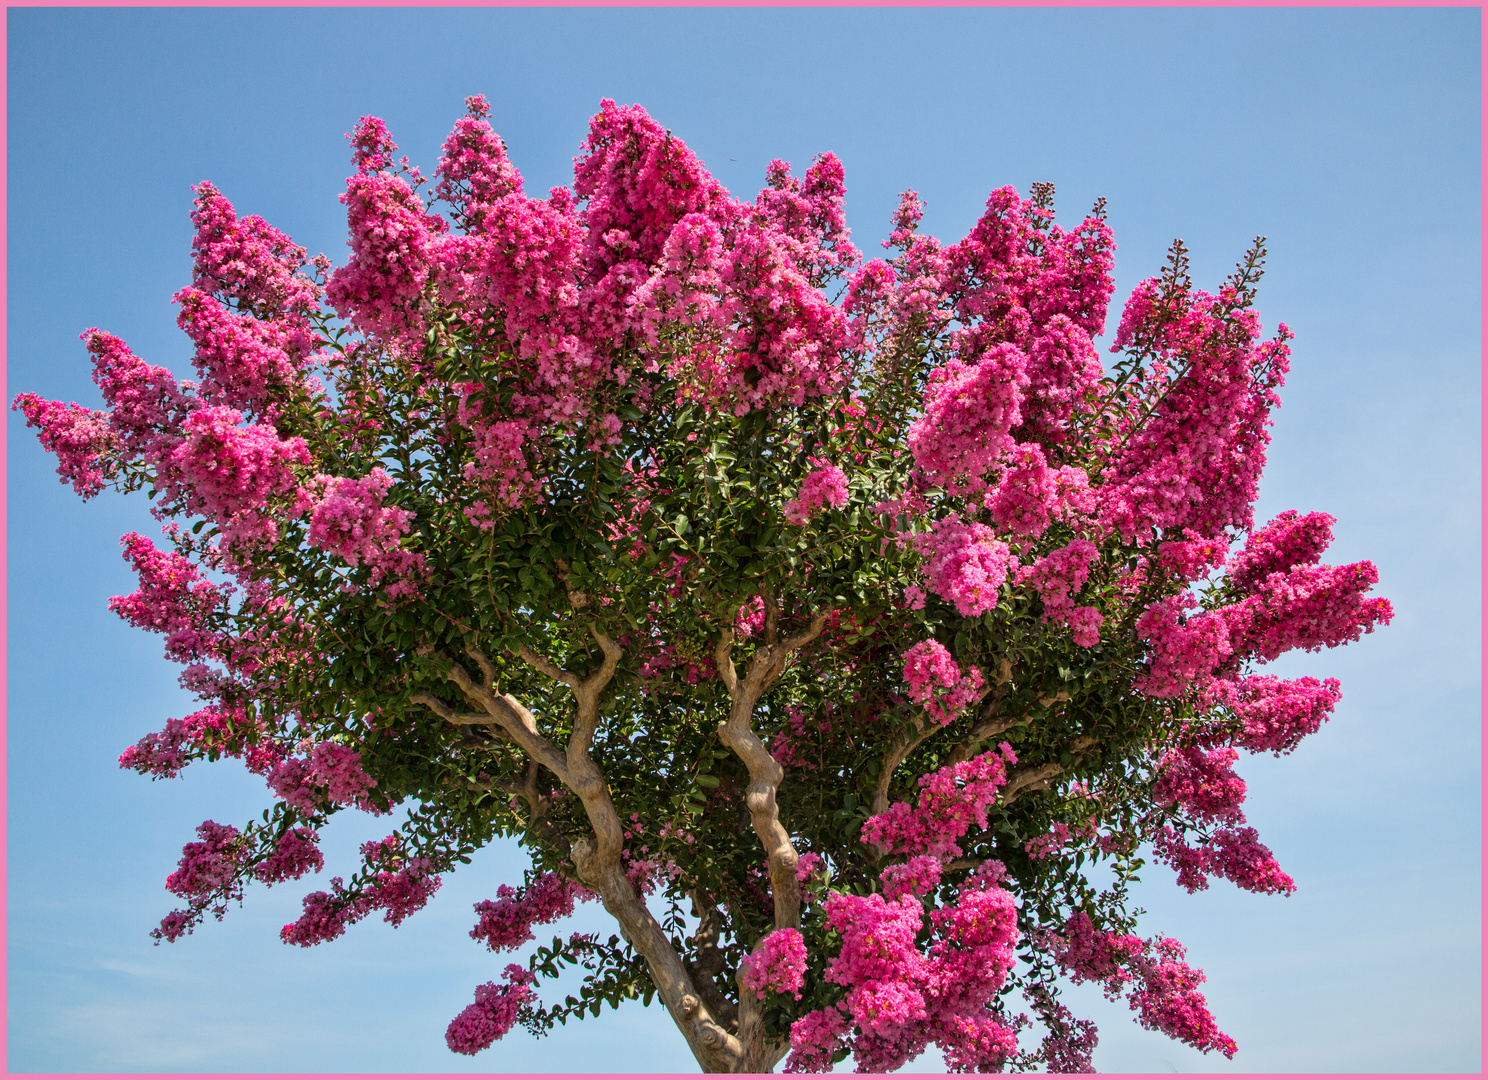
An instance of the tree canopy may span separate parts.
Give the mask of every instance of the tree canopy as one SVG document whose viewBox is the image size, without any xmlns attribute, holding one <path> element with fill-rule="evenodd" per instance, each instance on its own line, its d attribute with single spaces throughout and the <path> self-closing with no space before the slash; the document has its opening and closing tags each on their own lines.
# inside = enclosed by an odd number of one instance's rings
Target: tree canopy
<svg viewBox="0 0 1488 1080">
<path fill-rule="evenodd" d="M 310 947 L 379 912 L 395 926 L 424 905 L 446 875 L 499 835 L 521 840 L 532 869 L 478 906 L 473 937 L 497 953 L 524 949 L 538 927 L 593 901 L 616 919 L 618 934 L 557 937 L 480 988 L 446 1034 L 452 1051 L 477 1054 L 519 1023 L 538 1034 L 626 999 L 659 997 L 704 1070 L 824 1070 L 851 1055 L 863 1071 L 895 1070 L 934 1043 L 957 1070 L 1089 1071 L 1096 1032 L 1059 1002 L 1060 981 L 1093 982 L 1128 1001 L 1143 1026 L 1233 1056 L 1178 941 L 1139 936 L 1126 891 L 1150 855 L 1191 892 L 1218 878 L 1263 894 L 1295 888 L 1244 816 L 1239 752 L 1285 754 L 1324 723 L 1341 693 L 1337 681 L 1261 674 L 1284 651 L 1341 646 L 1391 619 L 1372 564 L 1323 565 L 1333 518 L 1290 511 L 1259 527 L 1251 515 L 1292 337 L 1283 323 L 1266 338 L 1253 307 L 1265 252 L 1259 239 L 1212 295 L 1192 285 L 1183 245 L 1126 300 L 1105 364 L 1093 344 L 1106 330 L 1114 243 L 1100 204 L 1071 230 L 1055 223 L 1052 186 L 995 190 L 970 234 L 948 246 L 921 232 L 918 196 L 904 193 L 881 258 L 866 259 L 848 238 L 842 164 L 825 153 L 798 177 L 776 160 L 757 199 L 737 200 L 640 107 L 602 103 L 568 186 L 531 198 L 477 96 L 449 135 L 431 181 L 403 158 L 379 119 L 358 122 L 345 194 L 351 258 L 335 267 L 204 183 L 195 190 L 192 283 L 175 296 L 198 379 L 185 383 L 96 328 L 83 335 L 106 408 L 15 398 L 78 494 L 145 490 L 166 538 L 123 537 L 140 589 L 110 604 L 129 623 L 158 632 L 202 707 L 125 750 L 120 765 L 167 778 L 195 760 L 233 757 L 264 778 L 274 801 L 258 821 L 202 824 L 166 887 L 184 902 L 154 933 L 173 942 L 245 894 L 325 869 L 317 831 L 343 806 L 400 817 L 389 835 L 365 843 L 362 866 L 308 896 L 282 940 Z M 580 994 L 545 1002 L 540 985 L 572 966 L 586 971 Z"/>
</svg>

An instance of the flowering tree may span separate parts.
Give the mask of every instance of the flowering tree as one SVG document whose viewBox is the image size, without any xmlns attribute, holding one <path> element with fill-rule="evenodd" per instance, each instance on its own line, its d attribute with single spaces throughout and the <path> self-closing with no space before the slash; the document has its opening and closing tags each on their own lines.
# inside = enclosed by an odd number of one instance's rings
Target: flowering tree
<svg viewBox="0 0 1488 1080">
<path fill-rule="evenodd" d="M 389 836 L 365 843 L 361 868 L 309 896 L 283 941 L 309 947 L 378 912 L 395 926 L 425 904 L 445 875 L 498 835 L 519 838 L 533 867 L 478 906 L 472 938 L 505 953 L 584 901 L 602 904 L 621 933 L 557 938 L 480 988 L 446 1033 L 452 1051 L 476 1054 L 520 1023 L 536 1033 L 626 999 L 659 997 L 707 1071 L 824 1070 L 851 1054 L 861 1070 L 892 1071 L 935 1043 L 955 1069 L 1089 1071 L 1096 1030 L 1059 1003 L 1060 980 L 1097 982 L 1150 1029 L 1232 1056 L 1176 940 L 1138 936 L 1125 897 L 1148 849 L 1191 892 L 1219 877 L 1258 893 L 1295 888 L 1244 817 L 1238 752 L 1285 754 L 1320 727 L 1340 696 L 1337 682 L 1256 673 L 1284 651 L 1339 646 L 1390 620 L 1372 565 L 1324 566 L 1332 517 L 1289 512 L 1258 528 L 1251 512 L 1288 355 L 1286 326 L 1264 341 L 1252 306 L 1264 252 L 1259 241 L 1214 295 L 1192 286 L 1182 245 L 1127 301 L 1105 366 L 1091 341 L 1106 327 L 1113 242 L 1099 206 L 1072 231 L 1053 224 L 1052 187 L 995 191 L 970 235 L 948 247 L 919 232 L 920 202 L 906 192 L 885 245 L 892 257 L 865 261 L 847 237 L 841 163 L 824 154 L 798 179 L 778 160 L 754 202 L 737 201 L 640 108 L 602 104 L 568 187 L 532 199 L 473 97 L 429 182 L 397 152 L 380 120 L 359 122 L 346 192 L 351 258 L 336 269 L 204 183 L 196 189 L 193 282 L 175 296 L 199 379 L 183 383 L 98 329 L 84 334 L 106 409 L 16 397 L 77 493 L 146 490 L 167 542 L 123 538 L 140 589 L 110 604 L 129 623 L 159 632 L 201 707 L 124 751 L 121 766 L 168 778 L 193 760 L 235 757 L 267 783 L 273 806 L 243 827 L 204 821 L 166 885 L 183 903 L 153 934 L 172 942 L 261 883 L 269 886 L 325 868 L 317 831 L 342 807 L 398 816 Z M 576 965 L 586 973 L 579 995 L 544 1003 L 540 982 Z"/>
</svg>

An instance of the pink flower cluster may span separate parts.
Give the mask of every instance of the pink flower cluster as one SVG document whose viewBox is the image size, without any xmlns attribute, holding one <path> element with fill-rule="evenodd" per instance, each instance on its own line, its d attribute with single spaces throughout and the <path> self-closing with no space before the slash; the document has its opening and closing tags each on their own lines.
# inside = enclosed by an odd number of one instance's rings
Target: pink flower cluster
<svg viewBox="0 0 1488 1080">
<path fill-rule="evenodd" d="M 269 885 L 298 878 L 309 872 L 320 872 L 324 866 L 324 858 L 317 845 L 319 836 L 315 829 L 301 826 L 286 830 L 278 839 L 272 852 L 254 867 L 253 876 L 259 881 Z"/>
<path fill-rule="evenodd" d="M 305 250 L 256 214 L 239 220 L 231 203 L 209 182 L 193 187 L 196 197 L 191 219 L 196 231 L 193 240 L 193 285 L 204 293 L 217 295 L 241 309 L 267 316 L 285 313 L 306 314 L 318 303 L 321 289 L 301 272 L 305 264 Z"/>
<path fill-rule="evenodd" d="M 534 938 L 530 927 L 552 922 L 572 914 L 575 901 L 587 899 L 591 894 L 581 886 L 567 880 L 552 872 L 546 872 L 536 877 L 520 890 L 507 885 L 499 886 L 496 900 L 481 901 L 475 905 L 475 910 L 480 917 L 469 937 L 485 942 L 488 949 L 497 951 L 513 949 Z"/>
<path fill-rule="evenodd" d="M 1205 538 L 1186 528 L 1183 532 L 1185 539 L 1181 541 L 1163 541 L 1157 545 L 1157 562 L 1185 582 L 1191 582 L 1207 576 L 1211 571 L 1225 565 L 1229 545 L 1225 538 Z"/>
<path fill-rule="evenodd" d="M 1292 751 L 1304 736 L 1315 733 L 1331 713 L 1341 694 L 1339 681 L 1335 679 L 1317 680 L 1310 677 L 1288 680 L 1270 676 L 1251 676 L 1234 683 L 1222 684 L 1229 703 L 1242 722 L 1243 732 L 1235 738 L 1235 744 L 1253 752 L 1271 751 L 1277 756 Z"/>
<path fill-rule="evenodd" d="M 234 896 L 240 895 L 241 885 L 234 887 L 243 854 L 240 831 L 234 827 L 205 820 L 197 829 L 199 841 L 186 844 L 177 870 L 167 877 L 166 889 L 181 898 L 200 903 L 219 893 L 232 892 Z"/>
<path fill-rule="evenodd" d="M 1206 688 L 1216 675 L 1232 674 L 1244 656 L 1269 661 L 1294 648 L 1313 651 L 1354 641 L 1393 618 L 1390 601 L 1364 595 L 1379 577 L 1372 563 L 1361 562 L 1341 567 L 1297 564 L 1259 576 L 1275 545 L 1269 541 L 1257 546 L 1254 556 L 1242 551 L 1231 564 L 1253 591 L 1237 602 L 1201 614 L 1184 615 L 1195 599 L 1187 591 L 1157 601 L 1136 620 L 1137 635 L 1150 643 L 1149 674 L 1133 682 L 1140 691 L 1160 698 L 1180 695 L 1191 687 Z M 1261 536 L 1300 535 L 1308 542 L 1295 541 L 1277 558 L 1314 557 L 1321 551 L 1320 535 L 1326 531 L 1326 522 L 1306 519 Z"/>
<path fill-rule="evenodd" d="M 897 1068 L 935 1042 L 944 1049 L 953 1067 L 968 1071 L 994 1071 L 1017 1050 L 1013 1032 L 995 1018 L 988 1008 L 1013 964 L 1017 914 L 1010 894 L 998 888 L 964 891 L 955 904 L 932 912 L 932 943 L 924 954 L 917 942 L 926 918 L 920 900 L 910 893 L 890 901 L 881 894 L 832 896 L 824 906 L 829 925 L 842 936 L 842 949 L 825 970 L 826 979 L 848 989 L 840 1003 L 807 1014 L 792 1025 L 792 1053 L 786 1071 L 826 1070 L 835 1052 L 849 1040 L 860 1071 L 887 1072 Z"/>
<path fill-rule="evenodd" d="M 1046 1034 L 1040 1045 L 1038 1056 L 1045 1063 L 1048 1074 L 1076 1075 L 1096 1073 L 1092 1058 L 1098 1043 L 1097 1031 L 1094 1023 L 1084 1020 L 1076 1020 L 1066 1007 L 1056 1002 L 1046 1000 L 1038 1003 L 1038 1014 L 1046 1028 Z"/>
<path fill-rule="evenodd" d="M 903 673 L 910 699 L 920 705 L 930 717 L 943 725 L 949 724 L 962 709 L 980 699 L 984 678 L 979 669 L 972 665 L 964 674 L 944 646 L 932 638 L 917 644 L 905 652 Z"/>
<path fill-rule="evenodd" d="M 1265 526 L 1251 533 L 1242 549 L 1229 564 L 1228 575 L 1231 585 L 1244 592 L 1254 592 L 1274 573 L 1289 574 L 1294 568 L 1316 565 L 1332 540 L 1332 528 L 1336 518 L 1318 511 L 1299 518 L 1297 511 L 1285 511 Z"/>
<path fill-rule="evenodd" d="M 1046 530 L 1053 516 L 1060 509 L 1061 477 L 1085 479 L 1083 473 L 1072 467 L 1057 471 L 1050 470 L 1042 448 L 1035 443 L 1017 445 L 999 482 L 984 497 L 983 501 L 996 525 L 1008 533 L 1036 538 Z"/>
<path fill-rule="evenodd" d="M 792 1022 L 790 1039 L 791 1051 L 784 1070 L 788 1073 L 813 1072 L 831 1072 L 834 1065 L 833 1059 L 839 1048 L 844 1047 L 850 1027 L 848 1016 L 836 1006 L 811 1011 Z"/>
<path fill-rule="evenodd" d="M 189 403 L 171 372 L 164 368 L 147 364 L 135 355 L 121 339 L 93 328 L 81 335 L 93 359 L 93 378 L 109 408 L 109 421 L 128 456 L 142 455 L 156 466 L 176 443 L 178 430 L 187 415 Z"/>
<path fill-rule="evenodd" d="M 127 768 L 157 778 L 174 778 L 185 765 L 192 754 L 213 749 L 225 749 L 231 752 L 234 748 L 223 744 L 232 739 L 231 729 L 243 727 L 246 718 L 240 709 L 213 708 L 204 709 L 180 719 L 170 718 L 161 732 L 147 734 L 121 754 L 118 760 L 121 768 Z"/>
<path fill-rule="evenodd" d="M 351 566 L 365 565 L 371 570 L 371 584 L 375 587 L 385 579 L 394 579 L 387 590 L 391 596 L 414 591 L 412 579 L 422 572 L 425 563 L 423 555 L 400 548 L 399 541 L 407 533 L 414 514 L 397 506 L 385 506 L 383 501 L 394 480 L 380 467 L 374 467 L 368 476 L 358 479 L 317 475 L 311 486 L 300 490 L 297 511 L 309 510 L 310 518 L 307 540 L 314 547 L 331 552 Z"/>
<path fill-rule="evenodd" d="M 1389 601 L 1382 598 L 1365 599 L 1363 594 L 1379 579 L 1374 565 L 1366 561 L 1344 566 L 1298 566 L 1286 573 L 1274 572 L 1260 582 L 1254 595 L 1225 611 L 1235 650 L 1269 661 L 1292 649 L 1316 651 L 1359 640 L 1360 636 L 1390 621 L 1394 613 Z"/>
<path fill-rule="evenodd" d="M 1100 514 L 1104 525 L 1130 539 L 1151 536 L 1153 530 L 1192 528 L 1203 536 L 1215 536 L 1228 526 L 1249 528 L 1269 435 L 1269 409 L 1280 401 L 1276 393 L 1288 369 L 1288 331 L 1283 324 L 1274 340 L 1257 345 L 1258 322 L 1250 310 L 1232 311 L 1236 298 L 1231 285 L 1215 296 L 1185 287 L 1165 296 L 1154 279 L 1139 285 L 1128 302 L 1112 351 L 1131 348 L 1149 355 L 1145 397 L 1132 404 L 1137 411 L 1117 432 L 1113 458 L 1102 474 Z"/>
<path fill-rule="evenodd" d="M 1164 826 L 1153 839 L 1153 849 L 1158 858 L 1178 871 L 1177 883 L 1191 893 L 1207 889 L 1209 874 L 1213 874 L 1251 892 L 1289 894 L 1295 890 L 1294 880 L 1282 870 L 1273 853 L 1261 842 L 1255 829 L 1247 826 L 1217 829 L 1196 847 L 1189 844 L 1172 826 Z"/>
<path fill-rule="evenodd" d="M 863 841 L 891 852 L 924 854 L 937 857 L 960 856 L 961 850 L 956 843 L 974 824 L 980 829 L 987 828 L 987 812 L 1007 780 L 1005 765 L 1016 763 L 1016 755 L 1007 743 L 1001 743 L 999 749 L 922 776 L 918 782 L 922 790 L 915 806 L 901 802 L 892 804 L 886 812 L 869 818 L 864 824 L 861 835 Z"/>
<path fill-rule="evenodd" d="M 937 521 L 931 531 L 913 536 L 914 547 L 926 560 L 924 572 L 926 582 L 932 592 L 955 605 L 958 612 L 966 618 L 981 615 L 997 606 L 1000 589 L 1017 563 L 1006 543 L 997 539 L 989 527 L 976 523 L 962 523 L 956 515 Z"/>
<path fill-rule="evenodd" d="M 150 540 L 136 533 L 128 533 L 121 540 L 126 557 L 140 577 L 140 588 L 130 595 L 110 598 L 109 609 L 134 626 L 166 635 L 166 657 L 186 665 L 196 660 L 220 658 L 225 646 L 225 635 L 213 628 L 214 617 L 225 609 L 226 601 L 221 588 L 204 577 L 195 565 L 178 553 L 159 551 Z"/>
<path fill-rule="evenodd" d="M 346 889 L 340 877 L 331 878 L 332 892 L 317 891 L 303 897 L 301 918 L 281 928 L 280 937 L 285 943 L 307 947 L 339 937 L 347 927 L 377 910 L 383 910 L 385 920 L 395 927 L 412 914 L 421 909 L 441 886 L 441 878 L 435 873 L 432 861 L 424 857 L 410 857 L 404 853 L 398 836 L 394 834 L 380 841 L 370 841 L 361 848 L 368 875 L 359 894 Z"/>
<path fill-rule="evenodd" d="M 1205 1053 L 1216 1049 L 1231 1059 L 1237 1049 L 1233 1041 L 1219 1030 L 1197 985 L 1205 981 L 1203 972 L 1184 963 L 1185 948 L 1171 937 L 1145 941 L 1131 935 L 1119 935 L 1096 930 L 1087 913 L 1080 911 L 1069 917 L 1063 935 L 1052 935 L 1055 958 L 1075 982 L 1102 982 L 1107 997 L 1114 1000 L 1125 990 L 1130 1007 L 1139 1013 L 1141 1026 L 1164 1033 Z"/>
<path fill-rule="evenodd" d="M 459 1013 L 445 1031 L 447 1044 L 453 1052 L 471 1055 L 476 1054 L 504 1036 L 517 1021 L 521 1007 L 534 997 L 531 985 L 535 980 L 533 973 L 513 963 L 504 969 L 506 982 L 500 986 L 489 982 L 476 988 L 474 1002 Z"/>
<path fill-rule="evenodd" d="M 930 855 L 915 855 L 903 863 L 892 865 L 884 869 L 880 875 L 884 886 L 884 893 L 890 900 L 906 894 L 921 896 L 929 895 L 939 886 L 943 871 L 943 864 L 940 859 Z"/>
<path fill-rule="evenodd" d="M 807 170 L 802 181 L 791 176 L 789 163 L 776 159 L 766 168 L 767 186 L 756 199 L 755 213 L 789 240 L 794 263 L 818 287 L 831 276 L 844 271 L 858 262 L 862 254 L 849 240 L 844 211 L 845 181 L 843 166 L 833 153 L 819 155 Z"/>
<path fill-rule="evenodd" d="M 1031 859 L 1038 860 L 1047 858 L 1061 850 L 1073 839 L 1089 838 L 1095 831 L 1093 824 L 1072 826 L 1065 822 L 1054 822 L 1048 832 L 1032 838 L 1025 842 L 1024 849 Z"/>
<path fill-rule="evenodd" d="M 1238 752 L 1228 746 L 1207 751 L 1190 745 L 1169 751 L 1159 762 L 1152 790 L 1155 800 L 1161 805 L 1179 807 L 1201 821 L 1234 822 L 1244 820 L 1240 807 L 1245 798 L 1246 784 L 1231 768 L 1238 759 Z"/>
<path fill-rule="evenodd" d="M 386 170 L 396 149 L 379 119 L 364 116 L 352 136 L 358 148 L 358 173 L 348 179 L 346 192 L 339 198 L 348 210 L 350 260 L 332 274 L 325 293 L 338 312 L 364 333 L 408 338 L 418 348 L 422 323 L 417 313 L 417 303 L 430 276 L 441 238 L 448 228 L 441 218 L 428 214 L 410 182 Z"/>
<path fill-rule="evenodd" d="M 1138 618 L 1135 628 L 1138 637 L 1151 643 L 1149 655 L 1149 674 L 1135 679 L 1133 684 L 1139 691 L 1155 697 L 1172 697 L 1180 695 L 1197 682 L 1202 683 L 1233 651 L 1225 616 L 1216 612 L 1208 612 L 1179 620 L 1183 610 L 1195 603 L 1192 594 L 1185 592 L 1158 600 Z"/>
<path fill-rule="evenodd" d="M 459 119 L 444 144 L 435 174 L 440 178 L 435 188 L 435 195 L 454 206 L 458 217 L 472 231 L 479 231 L 486 209 L 509 195 L 521 194 L 522 178 L 507 157 L 505 145 L 484 120 L 489 114 L 489 106 L 484 97 L 478 95 L 467 100 L 468 116 Z"/>
<path fill-rule="evenodd" d="M 1004 342 L 969 364 L 955 358 L 931 372 L 925 391 L 923 415 L 909 428 L 908 445 L 917 466 L 935 483 L 953 492 L 973 492 L 984 486 L 984 476 L 1014 450 L 1015 442 L 1010 432 L 1023 419 L 1019 407 L 1022 388 L 1027 385 L 1026 356 L 1015 346 Z"/>
<path fill-rule="evenodd" d="M 1030 566 L 1019 569 L 1015 579 L 1019 584 L 1031 581 L 1041 597 L 1044 609 L 1042 621 L 1071 625 L 1077 644 L 1090 648 L 1099 642 L 1099 628 L 1104 620 L 1102 614 L 1093 607 L 1075 607 L 1072 598 L 1083 587 L 1099 554 L 1093 542 L 1083 539 L 1076 539 L 1040 558 Z"/>
<path fill-rule="evenodd" d="M 64 404 L 46 400 L 33 393 L 21 393 L 15 398 L 11 407 L 24 413 L 27 427 L 39 428 L 39 440 L 43 448 L 58 457 L 57 473 L 63 483 L 70 483 L 76 493 L 87 499 L 99 494 L 113 473 L 113 467 L 105 461 L 118 453 L 120 440 L 110 425 L 108 414 L 85 408 L 75 403 Z"/>
<path fill-rule="evenodd" d="M 295 487 L 294 466 L 310 464 L 310 454 L 303 438 L 281 439 L 272 427 L 258 423 L 239 428 L 243 413 L 227 406 L 202 406 L 192 411 L 183 423 L 183 436 L 158 464 L 158 485 L 167 500 L 180 499 L 187 513 L 199 514 L 222 524 L 224 539 L 230 543 L 273 542 L 279 535 L 273 518 L 265 512 L 275 497 L 292 493 Z"/>
<path fill-rule="evenodd" d="M 800 999 L 807 963 L 806 947 L 799 931 L 794 928 L 784 928 L 770 933 L 761 938 L 752 952 L 740 962 L 739 979 L 742 986 L 755 992 L 760 999 L 764 999 L 767 991 L 785 994 L 793 994 L 796 1000 Z"/>
<path fill-rule="evenodd" d="M 845 505 L 847 500 L 847 478 L 838 466 L 814 461 L 818 466 L 807 475 L 797 496 L 782 507 L 783 516 L 792 524 L 801 526 L 826 507 L 839 508 Z"/>
<path fill-rule="evenodd" d="M 1157 804 L 1178 808 L 1203 825 L 1220 824 L 1194 847 L 1172 825 L 1164 825 L 1152 840 L 1156 857 L 1178 871 L 1178 883 L 1191 893 L 1207 888 L 1207 874 L 1215 874 L 1251 892 L 1294 892 L 1294 882 L 1281 869 L 1272 852 L 1261 843 L 1255 830 L 1246 826 L 1242 807 L 1247 785 L 1232 770 L 1239 753 L 1229 746 L 1210 750 L 1187 745 L 1169 752 L 1159 763 L 1152 791 Z"/>
<path fill-rule="evenodd" d="M 243 885 L 240 873 L 246 853 L 243 839 L 237 828 L 206 821 L 197 828 L 199 840 L 185 845 L 177 870 L 167 877 L 166 887 L 169 891 L 187 900 L 190 907 L 171 911 L 150 934 L 155 940 L 173 942 L 183 935 L 190 934 L 208 909 L 219 919 L 225 914 L 229 902 L 242 899 Z"/>
<path fill-rule="evenodd" d="M 990 193 L 984 214 L 966 238 L 946 251 L 942 290 L 956 297 L 954 313 L 962 328 L 954 336 L 963 358 L 977 355 L 999 342 L 1015 344 L 1024 354 L 1025 387 L 1021 426 L 1015 433 L 1020 439 L 1056 444 L 1064 439 L 1070 419 L 1088 406 L 1102 372 L 1090 338 L 1101 333 L 1112 289 L 1112 233 L 1099 216 L 1087 216 L 1075 230 L 1067 232 L 1052 222 L 1052 212 L 1018 196 L 1014 188 L 1006 187 Z"/>
<path fill-rule="evenodd" d="M 215 298 L 192 287 L 179 291 L 173 299 L 182 307 L 177 323 L 197 347 L 192 362 L 202 377 L 198 390 L 200 400 L 236 408 L 260 415 L 269 413 L 276 398 L 284 398 L 297 381 L 315 343 L 306 325 L 258 319 L 248 315 L 235 315 Z"/>
<path fill-rule="evenodd" d="M 313 745 L 308 758 L 287 758 L 276 766 L 267 777 L 268 784 L 280 800 L 308 816 L 318 815 L 324 802 L 357 806 L 362 809 L 377 812 L 367 796 L 377 783 L 362 770 L 360 753 L 351 747 L 325 741 Z"/>
</svg>

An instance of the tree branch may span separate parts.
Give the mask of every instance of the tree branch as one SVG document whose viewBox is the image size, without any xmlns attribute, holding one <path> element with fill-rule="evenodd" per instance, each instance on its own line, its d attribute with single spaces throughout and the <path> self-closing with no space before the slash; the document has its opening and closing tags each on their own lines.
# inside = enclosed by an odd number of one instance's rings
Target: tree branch
<svg viewBox="0 0 1488 1080">
<path fill-rule="evenodd" d="M 535 716 L 514 696 L 495 692 L 495 668 L 478 648 L 467 649 L 480 668 L 483 682 L 478 684 L 458 663 L 451 663 L 445 675 L 532 759 L 549 770 L 581 800 L 593 834 L 573 840 L 567 849 L 581 883 L 598 893 L 606 910 L 616 919 L 626 940 L 645 959 L 654 985 L 700 1065 L 707 1071 L 736 1071 L 743 1058 L 741 1043 L 715 1020 L 711 1010 L 699 1001 L 691 975 L 670 940 L 635 891 L 622 867 L 623 829 L 602 772 L 589 755 L 589 744 L 598 723 L 600 694 L 612 678 L 622 653 L 618 644 L 591 625 L 590 629 L 606 658 L 587 679 L 560 677 L 567 674 L 534 654 L 522 658 L 543 674 L 557 675 L 572 688 L 578 705 L 566 754 L 538 731 Z M 458 715 L 431 695 L 426 695 L 451 715 Z M 440 711 L 420 694 L 420 703 Z"/>
<path fill-rule="evenodd" d="M 1000 794 L 998 801 L 999 805 L 1006 807 L 1024 792 L 1031 790 L 1040 790 L 1049 786 L 1053 778 L 1063 771 L 1063 767 L 1057 763 L 1051 762 L 1046 764 L 1018 770 L 1012 775 Z"/>
<path fill-rule="evenodd" d="M 551 661 L 537 653 L 524 643 L 518 650 L 518 655 L 524 662 L 552 680 L 563 683 L 576 690 L 581 684 L 580 677 L 571 672 L 561 669 Z"/>
<path fill-rule="evenodd" d="M 751 777 L 744 799 L 756 833 L 766 852 L 775 909 L 775 929 L 800 926 L 800 893 L 795 874 L 798 856 L 780 819 L 776 795 L 785 772 L 750 727 L 756 703 L 782 671 L 791 654 L 820 635 L 828 616 L 819 613 L 812 619 L 808 629 L 783 641 L 757 647 L 745 677 L 740 681 L 731 658 L 733 632 L 725 627 L 714 655 L 719 672 L 731 696 L 729 718 L 718 726 L 720 738 L 745 764 Z"/>
</svg>

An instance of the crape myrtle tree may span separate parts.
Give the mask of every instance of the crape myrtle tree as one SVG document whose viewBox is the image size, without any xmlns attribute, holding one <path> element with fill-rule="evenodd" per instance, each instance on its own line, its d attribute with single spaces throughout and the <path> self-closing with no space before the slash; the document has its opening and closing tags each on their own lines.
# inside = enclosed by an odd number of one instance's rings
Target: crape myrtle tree
<svg viewBox="0 0 1488 1080">
<path fill-rule="evenodd" d="M 122 766 L 168 778 L 193 760 L 234 757 L 265 780 L 274 802 L 258 821 L 201 824 L 166 887 L 182 901 L 153 934 L 171 942 L 263 886 L 324 869 L 318 830 L 350 805 L 397 823 L 281 931 L 285 943 L 311 947 L 378 913 L 395 926 L 425 904 L 445 875 L 499 835 L 521 841 L 532 868 L 479 905 L 472 937 L 498 953 L 526 947 L 538 926 L 597 902 L 620 932 L 555 938 L 480 987 L 446 1032 L 452 1051 L 477 1054 L 519 1023 L 536 1034 L 628 999 L 659 997 L 705 1071 L 825 1070 L 850 1055 L 864 1071 L 894 1070 L 935 1043 L 955 1070 L 1089 1071 L 1097 1032 L 1060 1003 L 1060 982 L 1092 982 L 1129 1003 L 1142 1026 L 1232 1056 L 1176 940 L 1139 936 L 1126 893 L 1148 853 L 1192 893 L 1217 877 L 1256 892 L 1289 894 L 1295 886 L 1245 820 L 1239 752 L 1285 754 L 1321 725 L 1340 696 L 1337 682 L 1256 673 L 1285 651 L 1342 645 L 1390 619 L 1372 564 L 1324 565 L 1332 517 L 1289 512 L 1257 528 L 1251 510 L 1288 357 L 1286 326 L 1264 339 L 1252 306 L 1264 252 L 1259 240 L 1213 295 L 1191 285 L 1183 246 L 1127 299 L 1105 366 L 1091 342 L 1106 326 L 1114 245 L 1100 205 L 1071 231 L 1054 224 L 1051 186 L 996 190 L 970 234 L 949 247 L 918 231 L 921 202 L 904 193 L 881 259 L 863 260 L 844 227 L 842 165 L 824 154 L 799 178 L 777 160 L 753 202 L 736 200 L 644 110 L 605 101 L 576 160 L 573 186 L 530 197 L 477 96 L 449 135 L 432 182 L 406 161 L 375 117 L 357 123 L 346 193 L 351 258 L 335 269 L 206 183 L 196 188 L 193 282 L 174 297 L 198 378 L 184 383 L 99 329 L 85 333 L 104 410 L 20 395 L 15 402 L 78 493 L 145 490 L 165 538 L 123 537 L 140 589 L 110 604 L 129 623 L 159 632 L 201 707 L 124 751 Z M 539 991 L 565 967 L 582 970 L 582 989 L 558 1002 Z"/>
</svg>

